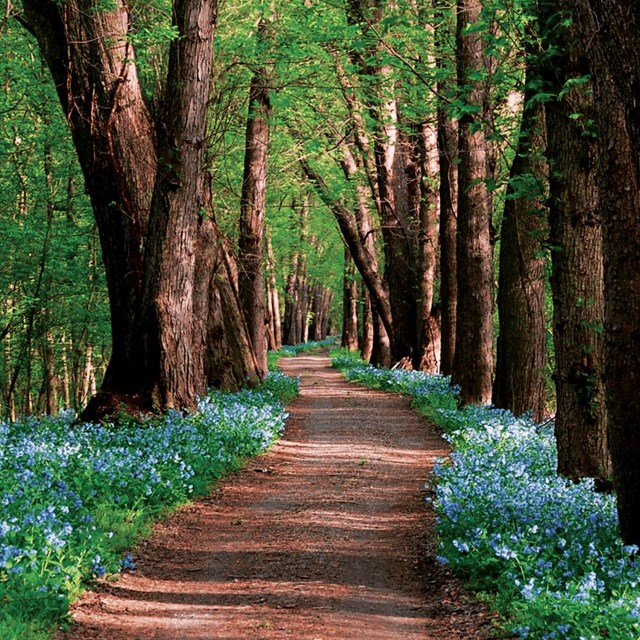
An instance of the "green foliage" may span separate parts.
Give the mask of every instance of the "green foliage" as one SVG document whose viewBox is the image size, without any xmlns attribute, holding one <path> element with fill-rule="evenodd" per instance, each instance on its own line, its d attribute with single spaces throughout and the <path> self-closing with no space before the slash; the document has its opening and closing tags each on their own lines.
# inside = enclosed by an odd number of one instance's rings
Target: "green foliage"
<svg viewBox="0 0 640 640">
<path fill-rule="evenodd" d="M 108 356 L 109 322 L 107 299 L 98 241 L 89 201 L 84 193 L 83 180 L 54 89 L 33 42 L 11 20 L 6 30 L 0 33 L 0 48 L 6 53 L 0 60 L 0 73 L 5 81 L 0 91 L 0 246 L 4 247 L 0 260 L 0 332 L 4 356 L 0 361 L 0 415 L 43 412 L 46 402 L 46 379 L 57 380 L 60 391 L 56 409 L 65 403 L 62 380 L 69 392 L 71 406 L 79 406 L 84 395 L 82 376 L 88 370 L 99 379 L 99 368 Z"/>
</svg>

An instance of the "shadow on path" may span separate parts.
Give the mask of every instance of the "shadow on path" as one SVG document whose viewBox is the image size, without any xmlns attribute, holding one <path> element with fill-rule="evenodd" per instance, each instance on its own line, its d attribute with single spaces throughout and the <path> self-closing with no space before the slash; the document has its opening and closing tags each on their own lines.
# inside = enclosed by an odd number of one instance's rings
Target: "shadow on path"
<svg viewBox="0 0 640 640">
<path fill-rule="evenodd" d="M 446 455 L 446 445 L 430 425 L 411 411 L 405 397 L 366 389 L 345 382 L 324 356 L 304 355 L 280 361 L 285 373 L 302 376 L 301 396 L 288 407 L 290 416 L 284 437 L 270 452 L 251 461 L 244 470 L 224 480 L 211 495 L 182 510 L 155 528 L 154 536 L 137 550 L 138 570 L 113 583 L 104 583 L 73 607 L 74 627 L 59 640 L 235 639 L 358 640 L 490 639 L 491 619 L 484 608 L 464 593 L 446 569 L 435 564 L 434 517 L 425 501 L 424 487 L 436 457 Z"/>
</svg>

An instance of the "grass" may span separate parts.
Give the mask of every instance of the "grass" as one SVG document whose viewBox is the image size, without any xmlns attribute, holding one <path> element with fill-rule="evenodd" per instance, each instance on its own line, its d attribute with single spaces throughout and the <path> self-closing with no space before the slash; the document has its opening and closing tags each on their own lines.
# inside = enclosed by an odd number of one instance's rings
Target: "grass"
<svg viewBox="0 0 640 640">
<path fill-rule="evenodd" d="M 614 496 L 595 492 L 591 479 L 575 484 L 557 475 L 557 457 L 552 424 L 536 425 L 527 416 L 516 418 L 510 412 L 484 406 L 458 407 L 458 392 L 444 376 L 431 376 L 418 372 L 375 369 L 351 354 L 338 351 L 332 361 L 351 380 L 373 387 L 408 394 L 416 408 L 440 426 L 455 452 L 436 465 L 434 506 L 438 515 L 439 561 L 451 565 L 501 613 L 505 634 L 533 640 L 638 640 L 640 636 L 640 559 L 637 548 L 624 546 L 620 540 Z"/>
</svg>

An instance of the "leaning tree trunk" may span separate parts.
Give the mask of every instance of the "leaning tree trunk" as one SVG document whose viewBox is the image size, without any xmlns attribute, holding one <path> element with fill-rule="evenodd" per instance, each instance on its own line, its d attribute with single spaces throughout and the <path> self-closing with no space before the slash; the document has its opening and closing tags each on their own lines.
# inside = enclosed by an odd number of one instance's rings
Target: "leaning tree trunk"
<svg viewBox="0 0 640 640">
<path fill-rule="evenodd" d="M 129 12 L 124 0 L 115 0 L 113 11 L 99 10 L 90 2 L 75 0 L 59 3 L 52 0 L 23 0 L 23 24 L 36 37 L 41 52 L 51 72 L 79 159 L 99 231 L 111 311 L 112 355 L 101 390 L 105 396 L 117 395 L 116 401 L 149 406 L 149 398 L 134 400 L 139 394 L 141 380 L 145 377 L 137 326 L 137 312 L 142 302 L 143 253 L 156 171 L 155 127 L 143 98 L 129 34 Z"/>
<path fill-rule="evenodd" d="M 501 234 L 498 296 L 499 334 L 497 344 L 496 373 L 493 390 L 493 402 L 496 406 L 509 409 L 517 416 L 531 409 L 534 421 L 542 421 L 545 408 L 546 326 L 545 317 L 545 259 L 541 252 L 543 235 L 547 228 L 546 194 L 547 168 L 544 156 L 546 141 L 543 104 L 534 100 L 534 69 L 527 67 L 525 101 L 515 159 L 512 165 L 504 210 Z"/>
<path fill-rule="evenodd" d="M 263 66 L 255 70 L 251 82 L 249 96 L 249 110 L 246 128 L 244 170 L 242 188 L 238 261 L 239 289 L 243 310 L 256 357 L 263 375 L 267 373 L 267 352 L 265 322 L 265 305 L 263 285 L 263 236 L 266 201 L 267 175 L 271 105 L 269 96 L 270 82 L 267 71 Z M 258 38 L 263 41 L 268 24 L 262 19 L 258 28 Z"/>
<path fill-rule="evenodd" d="M 640 84 L 640 26 L 637 13 L 630 11 L 627 4 L 616 0 L 577 0 L 583 40 L 594 44 L 591 51 L 597 118 L 600 167 L 599 179 L 603 237 L 605 293 L 605 320 L 604 325 L 607 422 L 621 533 L 624 543 L 640 545 L 640 465 L 640 432 L 638 428 L 640 371 L 637 365 L 640 360 L 640 275 L 637 266 L 637 258 L 640 253 L 640 113 L 637 100 L 637 88 Z"/>
<path fill-rule="evenodd" d="M 543 68 L 549 91 L 556 95 L 563 91 L 562 98 L 546 105 L 550 183 L 550 243 L 552 250 L 553 329 L 556 364 L 555 382 L 557 399 L 556 428 L 559 473 L 571 478 L 592 477 L 602 480 L 609 479 L 610 469 L 606 433 L 603 375 L 603 344 L 602 327 L 604 311 L 602 237 L 597 186 L 597 150 L 593 121 L 595 117 L 592 87 L 579 83 L 568 91 L 565 84 L 590 73 L 585 50 L 575 26 L 561 28 L 557 2 L 540 2 L 543 40 L 548 57 Z"/>
<path fill-rule="evenodd" d="M 477 118 L 482 112 L 485 85 L 480 78 L 484 67 L 483 42 L 478 30 L 474 29 L 481 17 L 482 6 L 480 0 L 458 0 L 457 49 L 458 83 L 465 100 L 471 108 L 459 120 L 458 214 L 457 272 L 458 290 L 456 344 L 453 376 L 452 381 L 461 386 L 461 398 L 464 403 L 488 403 L 491 399 L 493 356 L 492 314 L 493 308 L 493 278 L 492 249 L 490 236 L 491 214 L 487 184 L 487 143 L 485 137 L 485 123 Z"/>
<path fill-rule="evenodd" d="M 203 297 L 208 303 L 208 308 L 203 310 L 205 341 L 204 363 L 207 380 L 210 386 L 216 388 L 235 389 L 245 384 L 256 384 L 264 377 L 255 356 L 246 325 L 239 294 L 235 285 L 235 274 L 237 270 L 221 239 L 221 235 L 218 231 L 214 236 L 215 242 L 215 254 L 212 268 L 207 269 L 206 259 L 201 261 L 200 269 L 208 271 L 209 276 L 208 281 L 204 276 L 200 283 L 208 287 L 208 297 Z M 206 245 L 211 246 L 213 239 L 205 238 Z"/>
<path fill-rule="evenodd" d="M 115 0 L 106 8 L 95 0 L 24 0 L 23 24 L 32 32 L 51 71 L 72 135 L 99 230 L 111 310 L 112 356 L 100 390 L 83 412 L 83 419 L 96 419 L 119 410 L 122 403 L 130 410 L 150 410 L 153 406 L 166 407 L 194 407 L 196 394 L 207 387 L 200 334 L 193 329 L 194 291 L 199 288 L 195 273 L 199 213 L 203 200 L 203 158 L 213 32 L 217 4 L 215 0 L 173 0 L 174 23 L 181 36 L 171 42 L 169 72 L 182 81 L 167 84 L 167 93 L 161 107 L 162 120 L 154 123 L 143 99 L 130 38 L 130 14 L 127 2 Z M 157 144 L 161 150 L 162 164 L 158 166 Z"/>
<path fill-rule="evenodd" d="M 390 299 L 384 282 L 379 273 L 375 253 L 370 251 L 368 242 L 372 242 L 370 235 L 363 238 L 358 223 L 358 218 L 335 198 L 325 181 L 309 164 L 304 158 L 298 160 L 305 175 L 314 186 L 321 200 L 333 213 L 345 242 L 364 281 L 371 295 L 372 302 L 385 328 L 387 337 L 393 330 L 393 320 Z"/>
</svg>

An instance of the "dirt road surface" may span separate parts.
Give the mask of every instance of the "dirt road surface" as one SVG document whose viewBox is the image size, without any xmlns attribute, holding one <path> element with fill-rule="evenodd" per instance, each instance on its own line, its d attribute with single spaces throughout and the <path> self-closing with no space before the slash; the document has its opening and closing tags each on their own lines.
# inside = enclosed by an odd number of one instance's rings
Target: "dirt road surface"
<svg viewBox="0 0 640 640">
<path fill-rule="evenodd" d="M 447 455 L 446 444 L 431 425 L 410 410 L 407 398 L 348 384 L 324 356 L 303 355 L 280 361 L 285 373 L 302 376 L 301 396 L 289 406 L 290 417 L 284 437 L 270 452 L 251 461 L 245 469 L 223 480 L 211 495 L 181 510 L 154 528 L 154 535 L 135 552 L 138 569 L 85 595 L 73 608 L 74 626 L 59 640 L 166 640 L 199 639 L 240 640 L 475 640 L 492 638 L 492 618 L 485 608 L 465 592 L 447 569 L 435 563 L 434 516 L 425 500 L 425 485 L 436 457 Z"/>
</svg>

